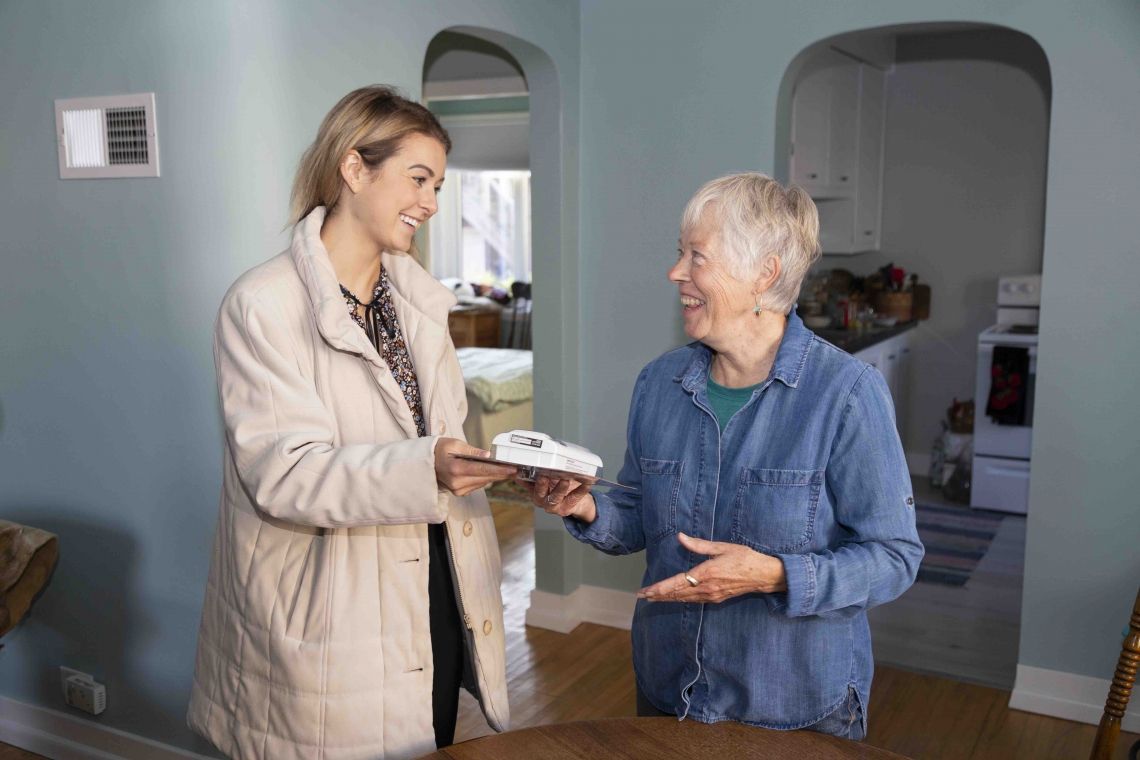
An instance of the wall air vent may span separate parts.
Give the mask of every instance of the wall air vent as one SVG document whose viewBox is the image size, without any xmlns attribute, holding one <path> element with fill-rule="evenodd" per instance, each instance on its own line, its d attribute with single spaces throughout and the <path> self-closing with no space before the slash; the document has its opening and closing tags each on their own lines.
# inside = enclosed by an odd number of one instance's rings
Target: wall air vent
<svg viewBox="0 0 1140 760">
<path fill-rule="evenodd" d="M 153 93 L 56 100 L 55 107 L 60 179 L 145 177 L 159 177 L 157 130 Z"/>
</svg>

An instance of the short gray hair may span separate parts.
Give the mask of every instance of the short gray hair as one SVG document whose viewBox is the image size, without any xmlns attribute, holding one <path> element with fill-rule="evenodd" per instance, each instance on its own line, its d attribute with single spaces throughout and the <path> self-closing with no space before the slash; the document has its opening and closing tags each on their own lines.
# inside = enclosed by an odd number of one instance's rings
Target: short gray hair
<svg viewBox="0 0 1140 760">
<path fill-rule="evenodd" d="M 809 195 L 796 185 L 785 188 L 769 176 L 754 171 L 724 176 L 704 184 L 689 201 L 683 213 L 681 225 L 682 234 L 696 227 L 707 214 L 713 214 L 730 273 L 739 280 L 749 281 L 767 255 L 776 255 L 781 261 L 781 270 L 777 280 L 763 297 L 763 308 L 787 314 L 796 302 L 804 277 L 820 256 L 818 210 Z"/>
</svg>

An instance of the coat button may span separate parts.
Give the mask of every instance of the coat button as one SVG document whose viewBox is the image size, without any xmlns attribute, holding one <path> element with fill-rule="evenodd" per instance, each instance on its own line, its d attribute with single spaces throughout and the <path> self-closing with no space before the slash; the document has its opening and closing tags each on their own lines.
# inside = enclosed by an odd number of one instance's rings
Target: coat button
<svg viewBox="0 0 1140 760">
<path fill-rule="evenodd" d="M 470 536 L 473 531 L 473 526 L 470 520 L 464 522 L 463 529 L 463 536 Z"/>
<path fill-rule="evenodd" d="M 493 628 L 491 620 L 485 620 L 483 627 L 483 631 L 485 635 L 489 635 Z"/>
<path fill-rule="evenodd" d="M 440 433 L 446 433 L 446 422 L 441 419 L 437 419 L 435 426 L 436 430 Z"/>
</svg>

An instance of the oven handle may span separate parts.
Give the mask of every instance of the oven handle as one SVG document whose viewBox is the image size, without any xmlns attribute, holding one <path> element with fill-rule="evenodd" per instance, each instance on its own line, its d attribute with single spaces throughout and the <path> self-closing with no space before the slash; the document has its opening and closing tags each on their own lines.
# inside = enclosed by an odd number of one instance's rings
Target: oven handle
<svg viewBox="0 0 1140 760">
<path fill-rule="evenodd" d="M 998 341 L 996 342 L 988 342 L 980 344 L 981 350 L 992 354 L 992 349 L 997 346 L 1008 347 L 1026 347 L 1028 350 L 1028 355 L 1035 358 L 1038 354 L 1038 349 L 1037 345 L 1024 346 L 1025 344 Z"/>
</svg>

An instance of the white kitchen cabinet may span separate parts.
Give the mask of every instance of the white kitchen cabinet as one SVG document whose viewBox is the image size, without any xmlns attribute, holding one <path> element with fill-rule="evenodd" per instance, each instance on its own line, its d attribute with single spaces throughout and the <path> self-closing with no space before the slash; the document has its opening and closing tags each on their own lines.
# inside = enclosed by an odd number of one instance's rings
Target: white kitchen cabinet
<svg viewBox="0 0 1140 760">
<path fill-rule="evenodd" d="M 855 199 L 846 197 L 815 199 L 820 223 L 820 247 L 824 253 L 833 253 L 838 251 L 847 252 L 853 247 L 856 221 Z"/>
<path fill-rule="evenodd" d="M 908 330 L 887 340 L 857 352 L 854 356 L 876 368 L 884 378 L 896 409 L 896 424 L 901 433 L 904 428 L 904 412 L 908 390 L 907 383 L 910 349 L 911 331 Z"/>
<path fill-rule="evenodd" d="M 910 386 L 909 381 L 912 356 L 912 337 L 909 331 L 902 335 L 898 353 L 898 362 L 896 368 L 896 388 L 892 392 L 892 396 L 895 402 L 896 412 L 896 424 L 901 436 L 905 437 Z"/>
<path fill-rule="evenodd" d="M 844 54 L 827 49 L 805 64 L 795 87 L 792 110 L 792 152 L 790 161 L 792 181 L 806 189 L 813 196 L 829 196 L 852 186 L 857 164 L 856 132 L 854 126 L 857 117 L 859 78 L 858 64 Z"/>
<path fill-rule="evenodd" d="M 792 111 L 792 130 L 791 181 L 807 190 L 812 196 L 826 188 L 828 173 L 830 103 L 833 87 L 830 67 L 820 63 L 816 65 L 806 67 L 795 88 Z"/>
<path fill-rule="evenodd" d="M 858 250 L 879 250 L 881 239 L 882 190 L 885 90 L 885 77 L 883 72 L 873 67 L 861 64 L 858 127 L 858 160 L 855 207 L 854 248 Z"/>
<path fill-rule="evenodd" d="M 884 73 L 878 69 L 832 49 L 826 49 L 805 64 L 793 92 L 790 167 L 791 181 L 807 190 L 816 202 L 820 212 L 821 243 L 824 253 L 848 254 L 878 249 L 880 244 L 881 192 L 884 97 Z"/>
<path fill-rule="evenodd" d="M 830 146 L 828 154 L 828 186 L 842 193 L 854 186 L 858 167 L 858 131 L 851 128 L 858 116 L 860 66 L 847 58 L 833 69 L 828 127 Z"/>
</svg>

